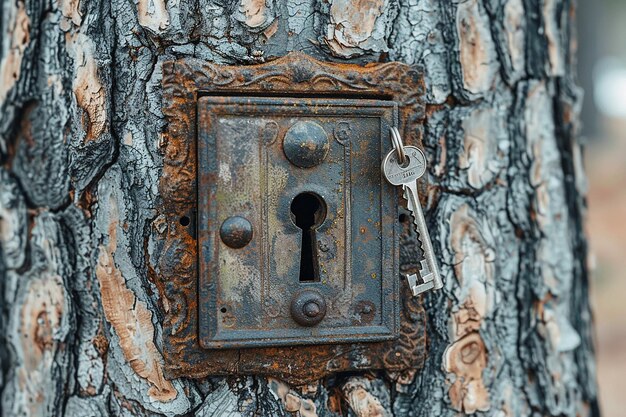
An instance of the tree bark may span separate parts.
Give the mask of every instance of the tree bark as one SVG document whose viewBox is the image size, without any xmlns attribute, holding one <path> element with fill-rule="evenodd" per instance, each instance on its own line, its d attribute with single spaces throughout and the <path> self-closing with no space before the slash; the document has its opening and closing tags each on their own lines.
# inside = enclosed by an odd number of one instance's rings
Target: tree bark
<svg viewBox="0 0 626 417">
<path fill-rule="evenodd" d="M 575 4 L 570 0 L 473 0 L 442 2 L 434 0 L 311 1 L 125 0 L 3 0 L 0 27 L 0 306 L 0 414 L 4 416 L 289 416 L 448 416 L 467 414 L 502 416 L 598 416 L 592 325 L 588 296 L 587 246 L 583 230 L 586 185 L 577 138 L 581 92 L 575 83 Z M 426 212 L 445 283 L 445 289 L 423 296 L 429 338 L 427 363 L 410 385 L 393 384 L 378 372 L 339 375 L 302 387 L 291 387 L 277 380 L 251 376 L 167 380 L 163 374 L 158 290 L 151 281 L 145 256 L 163 162 L 158 146 L 164 123 L 161 111 L 161 63 L 189 55 L 211 62 L 246 65 L 273 59 L 296 49 L 323 60 L 359 63 L 390 60 L 422 65 L 425 73 L 427 112 L 424 137 L 429 161 L 429 203 Z M 402 239 L 401 268 L 414 267 L 415 235 Z"/>
</svg>

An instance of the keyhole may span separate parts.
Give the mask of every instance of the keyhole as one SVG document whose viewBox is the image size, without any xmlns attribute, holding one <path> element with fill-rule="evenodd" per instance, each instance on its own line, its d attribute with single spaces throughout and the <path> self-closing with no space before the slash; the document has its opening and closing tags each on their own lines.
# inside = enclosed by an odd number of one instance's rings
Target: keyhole
<svg viewBox="0 0 626 417">
<path fill-rule="evenodd" d="M 302 229 L 302 235 L 301 254 L 299 278 L 299 282 L 314 282 L 319 281 L 319 268 L 317 247 L 316 230 L 323 222 L 326 216 L 326 207 L 322 198 L 316 194 L 309 192 L 304 192 L 296 196 L 292 202 L 291 207 L 292 218 L 296 226 Z"/>
</svg>

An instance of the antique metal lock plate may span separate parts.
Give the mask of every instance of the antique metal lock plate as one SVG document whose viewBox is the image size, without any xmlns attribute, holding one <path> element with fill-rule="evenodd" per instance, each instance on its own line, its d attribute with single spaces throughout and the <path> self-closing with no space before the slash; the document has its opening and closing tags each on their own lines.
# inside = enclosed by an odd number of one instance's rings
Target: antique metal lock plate
<svg viewBox="0 0 626 417">
<path fill-rule="evenodd" d="M 162 141 L 164 165 L 160 186 L 162 199 L 148 249 L 151 269 L 162 300 L 163 352 L 169 376 L 199 377 L 237 373 L 274 375 L 294 383 L 303 383 L 336 372 L 364 369 L 385 369 L 400 378 L 420 367 L 425 357 L 424 310 L 401 283 L 398 268 L 398 202 L 395 188 L 386 183 L 380 170 L 381 160 L 390 147 L 389 126 L 397 125 L 408 143 L 420 145 L 423 85 L 417 69 L 398 63 L 364 66 L 322 63 L 296 52 L 270 63 L 253 66 L 220 66 L 189 59 L 163 64 L 164 112 L 168 123 Z"/>
<path fill-rule="evenodd" d="M 389 128 L 397 118 L 397 105 L 389 100 L 317 98 L 215 97 L 199 98 L 198 183 L 199 301 L 200 344 L 206 348 L 269 346 L 388 340 L 398 336 L 399 312 L 397 237 L 397 202 L 394 189 L 386 185 L 376 162 L 381 160 L 389 143 Z"/>
</svg>

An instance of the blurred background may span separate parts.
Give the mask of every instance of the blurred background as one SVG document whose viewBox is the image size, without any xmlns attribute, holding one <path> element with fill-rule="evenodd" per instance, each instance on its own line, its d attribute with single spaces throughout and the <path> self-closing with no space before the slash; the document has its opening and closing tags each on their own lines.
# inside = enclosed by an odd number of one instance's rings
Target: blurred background
<svg viewBox="0 0 626 417">
<path fill-rule="evenodd" d="M 626 417 L 626 396 L 623 384 L 626 367 L 626 270 L 626 0 L 579 0 L 578 18 L 579 22 L 579 81 L 585 91 L 582 117 L 584 126 L 583 132 L 587 145 L 585 153 L 587 175 L 589 183 L 587 228 L 591 246 L 592 286 L 592 301 L 595 315 L 601 408 L 605 417 Z"/>
</svg>

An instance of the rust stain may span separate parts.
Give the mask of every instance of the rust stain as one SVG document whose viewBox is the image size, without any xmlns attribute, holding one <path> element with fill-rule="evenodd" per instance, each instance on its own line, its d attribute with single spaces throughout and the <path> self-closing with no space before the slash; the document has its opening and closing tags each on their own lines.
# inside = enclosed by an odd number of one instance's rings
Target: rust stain
<svg viewBox="0 0 626 417">
<path fill-rule="evenodd" d="M 170 17 L 166 7 L 165 0 L 138 0 L 137 5 L 138 20 L 140 25 L 145 28 L 150 30 L 155 33 L 160 33 L 169 27 L 170 23 Z"/>
<path fill-rule="evenodd" d="M 164 378 L 162 367 L 162 358 L 154 343 L 154 330 L 152 322 L 152 314 L 148 309 L 146 303 L 137 299 L 131 289 L 126 286 L 125 280 L 114 261 L 114 254 L 117 248 L 118 209 L 115 202 L 111 202 L 111 217 L 114 219 L 109 226 L 109 241 L 107 246 L 101 245 L 99 249 L 98 263 L 96 267 L 96 275 L 100 284 L 101 298 L 106 319 L 112 326 L 119 338 L 121 348 L 125 358 L 138 376 L 145 380 L 151 385 L 148 394 L 155 401 L 167 402 L 176 398 L 177 392 L 172 383 Z"/>
<path fill-rule="evenodd" d="M 387 0 L 357 0 L 353 1 L 341 0 L 333 0 L 330 9 L 330 22 L 327 28 L 327 33 L 324 39 L 329 48 L 336 54 L 346 57 L 350 57 L 359 53 L 364 49 L 369 49 L 369 44 L 376 40 L 384 38 L 384 33 L 375 33 L 376 29 L 376 22 L 382 15 L 385 10 L 387 4 Z"/>
<path fill-rule="evenodd" d="M 20 77 L 21 65 L 25 50 L 29 43 L 30 39 L 29 31 L 30 29 L 30 20 L 26 12 L 24 2 L 18 1 L 15 7 L 5 11 L 9 15 L 9 20 L 7 26 L 8 30 L 6 34 L 2 34 L 3 43 L 8 41 L 8 48 L 0 63 L 0 103 L 4 102 L 8 93 Z"/>
<path fill-rule="evenodd" d="M 87 133 L 85 141 L 89 141 L 96 140 L 108 128 L 107 123 L 106 98 L 105 91 L 98 75 L 98 68 L 94 56 L 95 46 L 92 40 L 88 37 L 81 34 L 74 36 L 68 36 L 67 39 L 68 46 L 73 54 L 74 61 L 75 77 L 73 83 L 73 90 L 78 104 L 85 112 L 87 117 L 83 121 L 83 125 Z"/>
</svg>

